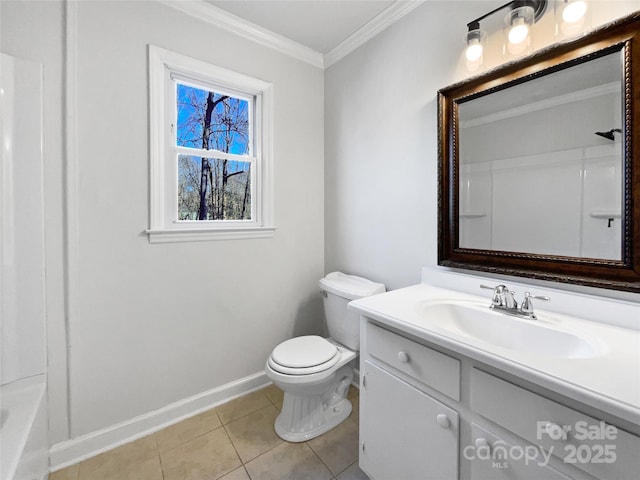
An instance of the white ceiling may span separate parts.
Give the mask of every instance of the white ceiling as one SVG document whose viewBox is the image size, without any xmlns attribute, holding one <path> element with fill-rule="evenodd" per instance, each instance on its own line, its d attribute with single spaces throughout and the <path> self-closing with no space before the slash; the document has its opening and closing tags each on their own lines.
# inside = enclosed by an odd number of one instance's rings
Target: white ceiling
<svg viewBox="0 0 640 480">
<path fill-rule="evenodd" d="M 386 8 L 396 3 L 407 3 L 406 1 L 388 0 L 204 0 L 208 3 L 323 54 L 327 54 L 339 45 L 352 34 L 383 13 Z"/>
</svg>

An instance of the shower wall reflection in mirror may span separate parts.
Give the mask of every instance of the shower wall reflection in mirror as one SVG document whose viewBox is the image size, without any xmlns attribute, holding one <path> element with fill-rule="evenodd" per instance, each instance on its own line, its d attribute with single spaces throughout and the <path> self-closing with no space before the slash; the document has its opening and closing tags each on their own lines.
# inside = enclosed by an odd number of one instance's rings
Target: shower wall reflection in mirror
<svg viewBox="0 0 640 480">
<path fill-rule="evenodd" d="M 461 101 L 458 106 L 460 175 L 459 188 L 459 241 L 462 248 L 619 260 L 622 256 L 622 159 L 623 137 L 622 55 L 620 51 L 502 90 Z"/>
</svg>

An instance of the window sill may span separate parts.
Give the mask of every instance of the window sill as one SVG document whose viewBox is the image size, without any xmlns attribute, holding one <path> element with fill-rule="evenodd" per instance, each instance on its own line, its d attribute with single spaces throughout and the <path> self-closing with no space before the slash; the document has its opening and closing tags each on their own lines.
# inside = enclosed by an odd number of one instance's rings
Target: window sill
<svg viewBox="0 0 640 480">
<path fill-rule="evenodd" d="M 237 240 L 246 239 L 269 238 L 273 237 L 277 227 L 242 227 L 244 228 L 188 229 L 164 229 L 146 230 L 149 239 L 149 243 L 166 243 L 189 242 L 195 242 L 221 240 Z"/>
</svg>

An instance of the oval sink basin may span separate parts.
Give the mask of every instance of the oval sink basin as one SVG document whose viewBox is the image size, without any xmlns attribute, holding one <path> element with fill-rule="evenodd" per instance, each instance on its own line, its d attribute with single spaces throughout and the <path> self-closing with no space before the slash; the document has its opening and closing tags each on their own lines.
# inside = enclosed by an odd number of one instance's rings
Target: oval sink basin
<svg viewBox="0 0 640 480">
<path fill-rule="evenodd" d="M 600 355 L 606 351 L 606 347 L 595 338 L 556 328 L 553 317 L 548 318 L 544 315 L 539 315 L 537 320 L 523 319 L 492 310 L 488 306 L 466 301 L 426 301 L 417 305 L 418 312 L 429 324 L 454 335 L 479 340 L 502 348 L 541 355 L 565 358 L 588 358 Z"/>
</svg>

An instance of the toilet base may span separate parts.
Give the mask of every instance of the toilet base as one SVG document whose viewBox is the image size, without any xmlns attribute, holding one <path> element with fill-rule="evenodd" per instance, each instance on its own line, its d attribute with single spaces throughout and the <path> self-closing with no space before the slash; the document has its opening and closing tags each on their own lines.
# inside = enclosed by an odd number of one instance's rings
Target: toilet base
<svg viewBox="0 0 640 480">
<path fill-rule="evenodd" d="M 281 415 L 278 416 L 275 423 L 275 430 L 279 437 L 286 441 L 295 443 L 302 442 L 309 440 L 327 432 L 335 427 L 345 420 L 350 414 L 352 410 L 351 402 L 347 399 L 344 399 L 341 404 L 334 407 L 330 411 L 325 413 L 325 419 L 324 423 L 303 432 L 292 432 L 286 429 L 282 424 L 287 422 L 279 422 Z"/>
<path fill-rule="evenodd" d="M 314 394 L 307 389 L 295 392 L 285 391 L 282 411 L 278 416 L 275 422 L 275 430 L 279 437 L 289 442 L 303 442 L 316 437 L 334 428 L 348 417 L 353 409 L 351 403 L 346 397 L 350 385 L 353 378 L 353 368 L 349 365 L 345 365 L 337 371 L 334 379 L 323 394 Z"/>
</svg>

